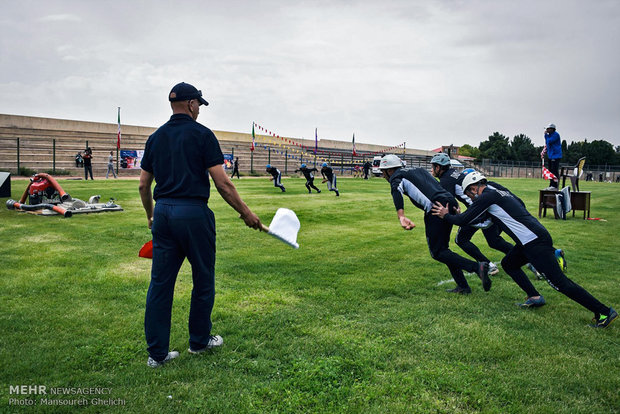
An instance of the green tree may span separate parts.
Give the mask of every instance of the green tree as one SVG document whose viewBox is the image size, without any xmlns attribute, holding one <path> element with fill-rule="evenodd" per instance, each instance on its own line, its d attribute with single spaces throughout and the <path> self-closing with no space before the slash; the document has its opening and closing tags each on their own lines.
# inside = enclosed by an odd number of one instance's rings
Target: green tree
<svg viewBox="0 0 620 414">
<path fill-rule="evenodd" d="M 514 154 L 515 160 L 522 161 L 537 162 L 540 158 L 540 151 L 537 152 L 536 148 L 533 144 L 530 138 L 523 134 L 520 134 L 513 137 L 511 144 L 512 149 Z"/>
<path fill-rule="evenodd" d="M 465 144 L 459 148 L 459 155 L 471 157 L 478 159 L 480 158 L 480 150 L 476 147 L 474 147 L 468 144 Z"/>
<path fill-rule="evenodd" d="M 497 161 L 514 160 L 514 154 L 509 142 L 509 138 L 503 135 L 498 132 L 494 132 L 493 135 L 489 136 L 487 141 L 481 142 L 479 147 L 481 154 L 481 158 L 494 160 Z"/>
<path fill-rule="evenodd" d="M 563 153 L 563 162 L 571 164 L 576 163 L 578 159 L 585 156 L 586 158 L 586 163 L 590 165 L 615 165 L 618 161 L 618 155 L 612 144 L 603 140 L 595 140 L 591 142 L 585 141 L 573 142 L 567 147 L 566 153 Z"/>
</svg>

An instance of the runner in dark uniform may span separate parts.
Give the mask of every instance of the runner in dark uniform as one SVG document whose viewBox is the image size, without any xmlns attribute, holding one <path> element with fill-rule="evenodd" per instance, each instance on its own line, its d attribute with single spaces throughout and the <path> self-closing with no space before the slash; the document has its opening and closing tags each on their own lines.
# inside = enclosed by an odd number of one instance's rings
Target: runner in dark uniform
<svg viewBox="0 0 620 414">
<path fill-rule="evenodd" d="M 336 186 L 336 176 L 332 169 L 327 163 L 323 163 L 322 166 L 321 173 L 323 177 L 322 183 L 328 182 L 327 184 L 329 191 L 335 191 L 337 197 L 339 196 L 339 192 Z"/>
<path fill-rule="evenodd" d="M 269 179 L 274 181 L 274 186 L 280 188 L 282 192 L 285 192 L 285 188 L 281 183 L 281 173 L 277 168 L 272 166 L 269 164 L 266 165 L 266 171 L 273 176 Z"/>
<path fill-rule="evenodd" d="M 464 179 L 463 186 L 467 195 L 475 201 L 466 212 L 458 215 L 448 214 L 452 207 L 442 202 L 436 202 L 432 209 L 433 215 L 443 218 L 446 222 L 462 226 L 467 225 L 487 212 L 493 216 L 497 224 L 513 239 L 516 244 L 502 261 L 502 267 L 525 292 L 528 296 L 524 303 L 518 304 L 522 307 L 539 307 L 544 305 L 545 301 L 520 268 L 529 261 L 541 272 L 552 287 L 594 313 L 594 317 L 592 327 L 606 327 L 619 315 L 613 308 L 605 306 L 579 285 L 565 276 L 555 257 L 555 249 L 550 235 L 543 225 L 528 212 L 521 200 L 509 191 L 495 188 L 479 172 L 473 172 Z"/>
<path fill-rule="evenodd" d="M 317 193 L 318 193 L 322 192 L 313 184 L 314 180 L 314 176 L 311 172 L 317 172 L 319 171 L 315 168 L 310 168 L 312 169 L 307 168 L 306 164 L 301 164 L 300 168 L 297 170 L 295 170 L 296 173 L 301 171 L 306 179 L 306 181 L 305 185 L 308 190 L 309 193 L 312 193 L 311 188 L 315 189 Z"/>
<path fill-rule="evenodd" d="M 494 249 L 507 254 L 513 246 L 500 236 L 501 231 L 498 226 L 491 221 L 487 216 L 481 222 L 473 224 L 469 226 L 459 227 L 455 239 L 456 244 L 466 253 L 477 261 L 482 262 L 489 262 L 489 273 L 492 275 L 497 274 L 499 270 L 496 265 L 489 260 L 471 240 L 476 231 L 482 229 L 483 234 L 489 246 Z M 466 206 L 471 205 L 472 201 L 463 192 L 461 185 L 466 172 L 461 173 L 450 166 L 450 158 L 446 153 L 441 153 L 431 158 L 432 172 L 433 176 L 439 178 L 440 185 L 459 201 Z M 468 172 L 472 172 L 471 168 Z"/>
<path fill-rule="evenodd" d="M 369 179 L 369 173 L 372 166 L 372 164 L 368 161 L 366 161 L 363 166 L 364 175 L 364 179 L 366 180 Z"/>
<path fill-rule="evenodd" d="M 457 287 L 448 291 L 452 293 L 469 294 L 471 290 L 463 274 L 463 270 L 479 274 L 485 291 L 489 291 L 491 287 L 491 281 L 488 277 L 488 263 L 469 260 L 449 250 L 449 243 L 452 224 L 441 220 L 431 214 L 431 209 L 434 202 L 446 203 L 456 209 L 457 203 L 453 196 L 441 187 L 427 170 L 420 168 L 403 168 L 402 162 L 397 156 L 390 154 L 383 157 L 379 167 L 383 172 L 383 176 L 390 182 L 393 201 L 402 227 L 406 230 L 410 230 L 416 227 L 414 223 L 404 215 L 404 195 L 408 196 L 411 201 L 415 206 L 424 211 L 424 219 L 427 242 L 432 258 L 443 263 L 448 267 Z"/>
</svg>

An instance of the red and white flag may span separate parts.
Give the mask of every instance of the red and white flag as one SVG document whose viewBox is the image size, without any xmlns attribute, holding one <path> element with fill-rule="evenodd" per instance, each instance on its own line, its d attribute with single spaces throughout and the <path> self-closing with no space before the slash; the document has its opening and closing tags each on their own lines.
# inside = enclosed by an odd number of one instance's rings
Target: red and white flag
<svg viewBox="0 0 620 414">
<path fill-rule="evenodd" d="M 549 180 L 557 180 L 557 177 L 552 173 L 545 167 L 543 165 L 542 170 L 542 175 L 544 179 Z"/>
</svg>

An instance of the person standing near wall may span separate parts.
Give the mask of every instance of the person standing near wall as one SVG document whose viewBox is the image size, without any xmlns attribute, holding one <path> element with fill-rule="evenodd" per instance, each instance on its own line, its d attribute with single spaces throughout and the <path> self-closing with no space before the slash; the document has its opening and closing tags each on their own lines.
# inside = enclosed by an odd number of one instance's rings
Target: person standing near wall
<svg viewBox="0 0 620 414">
<path fill-rule="evenodd" d="M 239 159 L 237 156 L 236 158 L 233 165 L 233 171 L 231 177 L 231 179 L 234 178 L 235 174 L 236 174 L 238 179 L 240 179 L 239 170 Z"/>
<path fill-rule="evenodd" d="M 559 171 L 560 161 L 562 157 L 562 147 L 560 135 L 556 130 L 556 125 L 552 123 L 547 126 L 544 135 L 547 155 L 549 160 L 549 171 L 556 176 L 556 180 L 551 179 L 549 189 L 558 189 L 559 185 Z"/>
<path fill-rule="evenodd" d="M 108 157 L 108 162 L 107 166 L 106 179 L 108 179 L 109 174 L 111 171 L 113 175 L 116 180 L 117 176 L 114 170 L 114 162 L 113 151 L 110 151 L 110 153 Z"/>
<path fill-rule="evenodd" d="M 92 151 L 90 147 L 87 147 L 82 157 L 84 162 L 85 180 L 88 180 L 88 176 L 90 173 L 91 180 L 94 180 L 93 176 L 92 163 Z"/>
</svg>

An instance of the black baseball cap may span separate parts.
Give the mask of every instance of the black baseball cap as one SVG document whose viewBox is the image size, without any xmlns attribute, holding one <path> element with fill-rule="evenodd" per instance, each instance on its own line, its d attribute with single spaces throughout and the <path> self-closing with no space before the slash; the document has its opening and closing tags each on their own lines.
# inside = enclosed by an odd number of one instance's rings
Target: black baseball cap
<svg viewBox="0 0 620 414">
<path fill-rule="evenodd" d="M 203 105 L 208 105 L 208 103 L 202 96 L 202 92 L 196 89 L 193 85 L 183 82 L 182 82 L 175 85 L 172 89 L 169 94 L 169 102 L 192 100 L 190 99 L 196 99 Z"/>
</svg>

